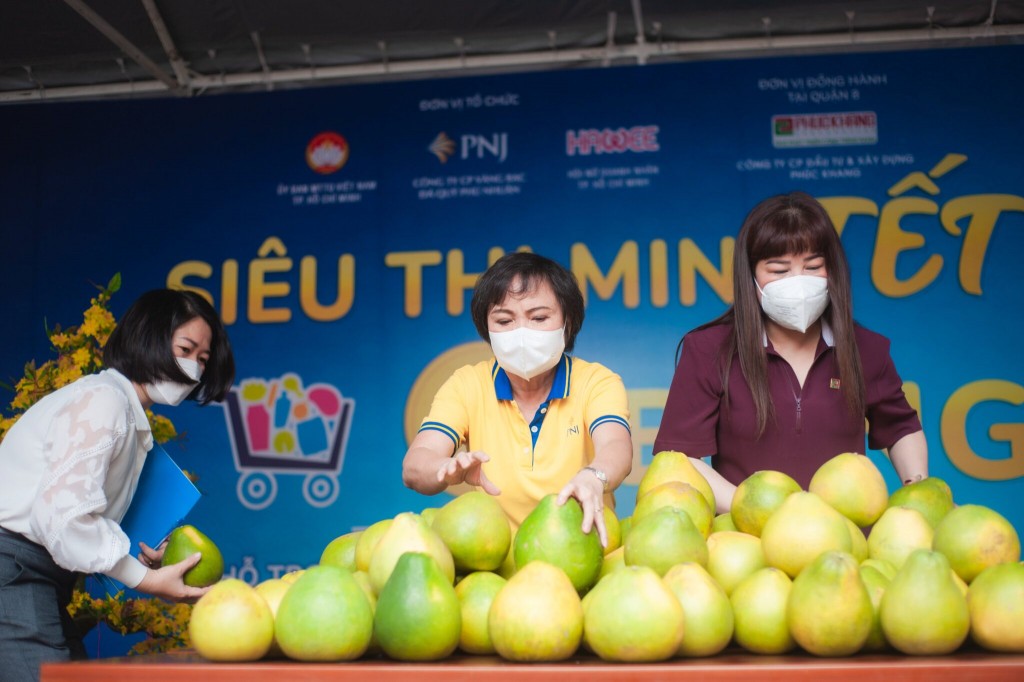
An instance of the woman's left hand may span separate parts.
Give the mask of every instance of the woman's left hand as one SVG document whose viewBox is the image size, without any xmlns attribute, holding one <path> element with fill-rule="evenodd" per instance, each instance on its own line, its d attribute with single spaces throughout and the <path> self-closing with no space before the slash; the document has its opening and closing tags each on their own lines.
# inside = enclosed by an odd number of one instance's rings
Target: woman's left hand
<svg viewBox="0 0 1024 682">
<path fill-rule="evenodd" d="M 143 542 L 139 543 L 141 551 L 138 557 L 139 561 L 148 568 L 159 568 L 162 564 L 162 558 L 168 541 L 164 540 L 155 550 Z"/>
<path fill-rule="evenodd" d="M 584 470 L 577 473 L 563 488 L 558 495 L 556 502 L 560 507 L 571 497 L 575 498 L 580 504 L 583 511 L 582 533 L 587 533 L 596 528 L 602 547 L 607 547 L 607 534 L 605 526 L 603 510 L 604 502 L 604 486 L 593 473 Z"/>
</svg>

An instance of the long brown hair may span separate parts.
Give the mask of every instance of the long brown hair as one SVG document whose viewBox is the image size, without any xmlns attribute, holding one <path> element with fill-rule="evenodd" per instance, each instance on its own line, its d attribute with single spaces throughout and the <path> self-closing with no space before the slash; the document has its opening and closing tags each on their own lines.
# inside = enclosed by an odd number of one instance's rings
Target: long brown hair
<svg viewBox="0 0 1024 682">
<path fill-rule="evenodd" d="M 824 256 L 827 271 L 829 304 L 822 316 L 832 328 L 841 389 L 851 414 L 864 415 L 865 388 L 854 328 L 849 268 L 841 242 L 832 222 L 822 205 L 807 193 L 794 192 L 764 199 L 747 215 L 736 241 L 734 253 L 734 303 L 723 315 L 697 329 L 728 323 L 733 329 L 719 359 L 725 400 L 728 401 L 728 379 L 734 354 L 738 355 L 741 370 L 751 391 L 757 414 L 758 434 L 762 434 L 768 421 L 775 416 L 767 379 L 767 355 L 764 345 L 764 315 L 756 292 L 754 270 L 759 261 L 788 254 L 811 252 Z"/>
</svg>

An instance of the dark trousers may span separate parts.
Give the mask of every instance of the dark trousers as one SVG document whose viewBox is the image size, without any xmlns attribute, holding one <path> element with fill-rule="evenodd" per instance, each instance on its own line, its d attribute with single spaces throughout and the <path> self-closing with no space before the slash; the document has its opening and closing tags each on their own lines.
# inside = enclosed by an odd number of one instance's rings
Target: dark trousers
<svg viewBox="0 0 1024 682">
<path fill-rule="evenodd" d="M 44 548 L 20 536 L 0 528 L 0 678 L 5 682 L 37 682 L 41 663 L 87 658 L 80 635 L 66 608 L 70 602 L 77 574 L 57 566 Z"/>
</svg>

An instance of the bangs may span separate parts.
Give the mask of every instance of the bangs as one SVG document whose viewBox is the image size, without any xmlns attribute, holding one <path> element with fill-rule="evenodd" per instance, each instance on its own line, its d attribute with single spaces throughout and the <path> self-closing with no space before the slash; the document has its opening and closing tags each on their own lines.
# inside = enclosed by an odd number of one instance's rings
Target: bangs
<svg viewBox="0 0 1024 682">
<path fill-rule="evenodd" d="M 831 242 L 823 229 L 832 229 L 830 225 L 824 225 L 818 221 L 808 220 L 797 207 L 791 207 L 772 216 L 764 222 L 756 232 L 751 235 L 752 239 L 749 245 L 749 257 L 751 266 L 763 260 L 790 254 L 812 253 L 826 256 L 831 250 Z"/>
</svg>

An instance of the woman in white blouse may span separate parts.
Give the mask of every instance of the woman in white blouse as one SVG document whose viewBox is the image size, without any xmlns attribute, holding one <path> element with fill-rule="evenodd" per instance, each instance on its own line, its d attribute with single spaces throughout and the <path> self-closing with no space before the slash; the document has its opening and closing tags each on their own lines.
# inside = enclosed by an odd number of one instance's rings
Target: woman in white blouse
<svg viewBox="0 0 1024 682">
<path fill-rule="evenodd" d="M 81 640 L 65 610 L 79 573 L 103 573 L 139 591 L 172 601 L 195 601 L 205 590 L 184 585 L 182 575 L 199 560 L 199 553 L 175 565 L 160 567 L 162 552 L 145 547 L 137 560 L 119 523 L 129 505 L 153 438 L 144 409 L 154 404 L 177 405 L 187 398 L 203 404 L 223 399 L 234 379 L 234 360 L 225 329 L 213 306 L 193 292 L 160 289 L 143 294 L 123 316 L 104 348 L 105 370 L 78 380 L 44 397 L 23 415 L 0 444 L 0 675 L 6 681 L 37 680 L 42 662 L 84 657 Z"/>
</svg>

